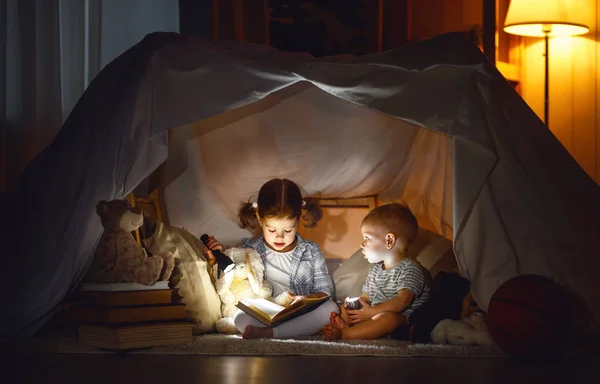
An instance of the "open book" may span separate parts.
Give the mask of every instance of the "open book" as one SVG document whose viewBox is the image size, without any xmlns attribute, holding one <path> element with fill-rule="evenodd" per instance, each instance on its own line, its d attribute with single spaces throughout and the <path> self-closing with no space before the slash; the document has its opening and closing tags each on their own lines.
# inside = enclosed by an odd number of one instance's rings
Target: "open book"
<svg viewBox="0 0 600 384">
<path fill-rule="evenodd" d="M 268 327 L 275 327 L 282 323 L 309 312 L 313 310 L 329 299 L 329 296 L 317 298 L 307 298 L 297 302 L 287 307 L 282 306 L 265 299 L 259 298 L 250 298 L 240 300 L 236 306 L 240 309 Z"/>
</svg>

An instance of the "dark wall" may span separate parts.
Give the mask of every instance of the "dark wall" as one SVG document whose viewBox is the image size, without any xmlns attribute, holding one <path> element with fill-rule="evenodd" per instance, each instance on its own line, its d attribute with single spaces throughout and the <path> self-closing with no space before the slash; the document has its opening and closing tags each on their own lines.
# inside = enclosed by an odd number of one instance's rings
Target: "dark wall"
<svg viewBox="0 0 600 384">
<path fill-rule="evenodd" d="M 212 0 L 179 0 L 180 24 L 180 33 L 183 34 L 192 35 L 207 39 L 212 38 Z"/>
<path fill-rule="evenodd" d="M 345 53 L 361 55 L 378 51 L 379 42 L 378 30 L 379 22 L 378 0 L 269 0 L 270 16 L 265 6 L 265 0 L 216 0 L 217 8 L 213 10 L 214 0 L 179 0 L 181 33 L 193 35 L 206 39 L 213 39 L 215 31 L 219 40 L 235 40 L 261 44 L 268 44 L 280 50 L 308 52 L 316 56 L 324 56 Z M 407 0 L 382 0 L 382 49 L 390 49 L 406 44 L 410 40 L 407 17 Z M 218 16 L 213 30 L 213 15 L 215 11 Z"/>
</svg>

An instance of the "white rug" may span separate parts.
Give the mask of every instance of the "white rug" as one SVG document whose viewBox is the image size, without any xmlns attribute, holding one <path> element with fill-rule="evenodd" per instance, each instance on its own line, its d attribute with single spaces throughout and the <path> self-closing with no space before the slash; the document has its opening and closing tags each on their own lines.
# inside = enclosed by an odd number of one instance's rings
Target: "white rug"
<svg viewBox="0 0 600 384">
<path fill-rule="evenodd" d="M 430 344 L 413 344 L 409 342 L 389 339 L 383 339 L 367 341 L 345 341 L 327 342 L 316 336 L 293 339 L 262 339 L 244 340 L 238 335 L 207 334 L 194 337 L 194 341 L 186 344 L 171 346 L 156 347 L 130 351 L 126 352 L 133 354 L 184 354 L 207 355 L 275 356 L 288 355 L 357 356 L 416 357 L 422 356 L 441 357 L 503 357 L 505 356 L 497 347 L 440 345 Z M 74 336 L 57 335 L 47 336 L 30 340 L 24 348 L 32 351 L 46 353 L 114 353 L 113 351 L 108 351 L 92 347 L 76 342 Z"/>
</svg>

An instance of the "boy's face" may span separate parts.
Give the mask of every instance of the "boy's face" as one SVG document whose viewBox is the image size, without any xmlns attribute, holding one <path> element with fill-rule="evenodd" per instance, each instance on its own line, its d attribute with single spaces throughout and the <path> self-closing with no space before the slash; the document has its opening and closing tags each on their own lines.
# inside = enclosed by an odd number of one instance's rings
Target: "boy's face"
<svg viewBox="0 0 600 384">
<path fill-rule="evenodd" d="M 391 248 L 388 248 L 386 241 L 386 236 L 389 232 L 380 226 L 367 223 L 365 223 L 361 226 L 361 230 L 363 238 L 361 246 L 364 257 L 372 264 L 384 261 L 391 252 Z"/>
<path fill-rule="evenodd" d="M 260 221 L 263 232 L 263 235 L 266 243 L 273 249 L 280 252 L 286 252 L 292 248 L 295 242 L 298 219 L 267 218 Z"/>
</svg>

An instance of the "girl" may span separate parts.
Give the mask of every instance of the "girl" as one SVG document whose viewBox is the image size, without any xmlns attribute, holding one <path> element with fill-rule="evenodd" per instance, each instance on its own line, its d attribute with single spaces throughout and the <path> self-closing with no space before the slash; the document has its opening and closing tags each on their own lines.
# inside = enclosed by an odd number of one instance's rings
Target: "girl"
<svg viewBox="0 0 600 384">
<path fill-rule="evenodd" d="M 242 203 L 239 210 L 240 227 L 254 229 L 256 220 L 263 231 L 260 238 L 243 238 L 240 247 L 255 249 L 260 254 L 265 265 L 265 277 L 273 286 L 273 298 L 283 292 L 287 292 L 291 300 L 299 300 L 305 297 L 321 297 L 325 295 L 333 296 L 333 284 L 328 272 L 324 256 L 316 243 L 304 239 L 295 232 L 301 219 L 306 227 L 313 227 L 322 216 L 321 210 L 316 202 L 307 203 L 302 197 L 299 187 L 288 179 L 273 179 L 262 185 L 256 202 Z M 324 325 L 328 324 L 331 312 L 339 313 L 338 306 L 330 299 L 312 311 L 273 328 L 268 328 L 239 309 L 234 316 L 234 322 L 238 330 L 243 333 L 243 338 L 288 337 L 314 335 L 323 329 Z M 207 244 L 209 249 L 205 255 L 209 260 L 213 258 L 211 250 L 222 249 L 222 245 L 211 235 Z"/>
</svg>

